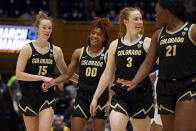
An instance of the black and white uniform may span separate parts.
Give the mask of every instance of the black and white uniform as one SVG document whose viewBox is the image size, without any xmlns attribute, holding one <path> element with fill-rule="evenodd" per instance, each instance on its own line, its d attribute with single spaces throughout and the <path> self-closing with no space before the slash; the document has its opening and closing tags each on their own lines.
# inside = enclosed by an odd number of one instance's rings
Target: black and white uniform
<svg viewBox="0 0 196 131">
<path fill-rule="evenodd" d="M 164 114 L 171 114 L 175 112 L 175 106 L 177 102 L 182 101 L 189 100 L 193 98 L 195 98 L 196 100 L 196 59 L 195 61 L 196 55 L 196 43 L 192 40 L 191 35 L 191 28 L 192 28 L 194 24 L 186 22 L 180 29 L 174 32 L 167 31 L 167 27 L 163 27 L 161 33 L 160 33 L 158 49 L 159 61 L 159 76 L 157 88 L 157 97 L 159 108 L 159 113 Z"/>
<path fill-rule="evenodd" d="M 20 81 L 20 84 L 22 92 L 22 98 L 20 101 L 19 107 L 23 114 L 27 116 L 37 116 L 41 110 L 51 107 L 54 109 L 55 109 L 55 105 L 56 101 L 55 100 L 55 96 L 54 87 L 49 88 L 48 92 L 43 92 L 41 89 L 41 88 L 43 81 Z M 53 46 L 54 45 L 50 44 L 50 48 L 48 52 L 45 54 L 40 54 L 34 47 L 32 42 L 29 44 L 32 50 L 32 54 L 30 58 L 28 60 L 24 72 L 27 73 L 36 75 L 40 75 L 48 77 L 53 77 L 54 68 L 56 64 L 55 65 L 55 61 L 53 51 Z"/>
<path fill-rule="evenodd" d="M 152 118 L 154 114 L 153 99 L 153 92 L 151 83 L 149 77 L 146 77 L 134 90 L 127 92 L 126 88 L 121 88 L 119 84 L 114 81 L 115 85 L 112 89 L 115 93 L 112 98 L 112 102 L 111 109 L 124 114 L 128 116 L 128 117 L 132 117 L 138 119 L 142 119 L 146 117 L 147 115 Z M 134 44 L 130 46 L 126 45 L 122 43 L 121 39 L 118 39 L 118 42 L 115 54 L 116 63 L 116 67 L 115 78 L 119 78 L 127 80 L 132 80 L 140 66 L 144 60 L 146 55 L 146 53 L 143 47 L 143 45 L 145 37 L 141 35 L 141 38 Z"/>
<path fill-rule="evenodd" d="M 100 52 L 100 53 L 93 57 L 88 52 L 88 48 L 90 47 L 86 46 L 88 47 L 83 47 L 81 53 L 79 65 L 80 65 L 79 72 L 79 83 L 78 81 L 79 90 L 78 90 L 75 102 L 73 114 L 72 116 L 75 117 L 81 117 L 89 120 L 90 114 L 89 110 L 92 99 L 97 88 L 99 80 L 105 68 L 106 64 L 105 59 L 107 50 L 104 47 Z M 105 104 L 107 103 L 108 99 L 108 90 L 107 88 L 101 96 L 100 95 L 96 109 L 97 110 L 95 118 L 107 119 L 106 118 L 106 116 L 104 116 L 105 112 Z"/>
</svg>

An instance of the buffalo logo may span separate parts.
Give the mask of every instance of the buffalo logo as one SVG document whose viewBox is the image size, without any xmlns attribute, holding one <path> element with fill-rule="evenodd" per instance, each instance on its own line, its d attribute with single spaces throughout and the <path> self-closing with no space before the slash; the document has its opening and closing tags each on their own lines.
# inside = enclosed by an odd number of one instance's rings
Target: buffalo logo
<svg viewBox="0 0 196 131">
<path fill-rule="evenodd" d="M 50 54 L 50 58 L 53 58 L 53 54 Z"/>
<path fill-rule="evenodd" d="M 144 42 L 140 40 L 138 46 L 138 48 L 141 48 L 141 46 L 143 43 Z"/>
<path fill-rule="evenodd" d="M 182 32 L 182 36 L 185 36 L 186 32 Z"/>
<path fill-rule="evenodd" d="M 100 61 L 104 60 L 103 59 L 103 57 L 100 57 Z"/>
</svg>

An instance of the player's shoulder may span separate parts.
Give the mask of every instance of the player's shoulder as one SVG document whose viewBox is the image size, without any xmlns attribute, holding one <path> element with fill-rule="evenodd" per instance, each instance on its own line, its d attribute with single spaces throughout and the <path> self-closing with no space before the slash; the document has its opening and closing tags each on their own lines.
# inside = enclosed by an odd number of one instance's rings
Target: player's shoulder
<svg viewBox="0 0 196 131">
<path fill-rule="evenodd" d="M 151 38 L 147 37 L 144 38 L 144 44 L 145 42 L 150 43 L 151 42 Z"/>
</svg>

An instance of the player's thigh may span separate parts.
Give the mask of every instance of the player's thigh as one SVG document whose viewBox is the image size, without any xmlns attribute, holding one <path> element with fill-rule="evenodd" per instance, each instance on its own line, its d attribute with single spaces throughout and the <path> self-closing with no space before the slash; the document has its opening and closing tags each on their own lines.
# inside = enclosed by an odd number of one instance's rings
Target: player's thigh
<svg viewBox="0 0 196 131">
<path fill-rule="evenodd" d="M 120 112 L 118 112 L 114 110 L 112 110 L 110 114 L 110 122 L 112 131 L 125 131 L 127 126 L 128 120 L 129 122 L 129 117 L 126 115 Z"/>
<path fill-rule="evenodd" d="M 196 101 L 193 97 L 191 100 L 189 100 L 177 102 L 176 106 L 175 117 L 175 130 L 185 129 L 186 130 L 195 131 L 196 125 Z"/>
<path fill-rule="evenodd" d="M 93 118 L 93 123 L 94 131 L 105 131 L 105 127 L 106 119 L 103 119 Z"/>
<path fill-rule="evenodd" d="M 41 131 L 46 130 L 44 131 L 50 130 L 52 124 L 53 114 L 54 116 L 54 111 L 52 107 L 48 108 L 47 108 L 43 110 L 39 113 L 39 131 Z"/>
<path fill-rule="evenodd" d="M 71 124 L 71 131 L 79 131 L 84 130 L 85 125 L 87 121 L 87 119 L 80 117 L 72 117 Z"/>
<path fill-rule="evenodd" d="M 132 118 L 132 122 L 133 130 L 136 131 L 150 131 L 151 122 L 150 124 L 151 118 L 149 116 L 145 116 L 147 117 L 143 119 L 136 119 Z"/>
<path fill-rule="evenodd" d="M 164 130 L 167 131 L 174 131 L 174 114 L 161 114 L 161 118 Z"/>
<path fill-rule="evenodd" d="M 38 124 L 39 126 L 38 121 L 38 117 L 36 116 L 27 116 L 23 115 L 24 122 L 26 127 L 27 131 L 38 131 Z"/>
</svg>

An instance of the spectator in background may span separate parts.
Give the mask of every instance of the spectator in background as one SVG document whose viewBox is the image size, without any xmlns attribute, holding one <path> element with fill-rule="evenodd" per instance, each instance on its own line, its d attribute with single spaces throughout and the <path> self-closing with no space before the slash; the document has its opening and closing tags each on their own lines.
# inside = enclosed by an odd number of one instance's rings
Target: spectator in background
<svg viewBox="0 0 196 131">
<path fill-rule="evenodd" d="M 8 88 L 4 82 L 2 81 L 2 77 L 0 73 L 0 129 L 3 131 L 19 131 L 18 123 L 17 118 L 18 118 L 15 112 L 14 112 L 11 99 Z"/>
<path fill-rule="evenodd" d="M 74 107 L 75 102 L 75 98 L 71 100 L 73 101 L 70 102 L 70 106 L 65 110 L 64 115 L 64 119 L 63 120 L 70 129 L 71 127 L 71 120 L 72 114 Z"/>
<path fill-rule="evenodd" d="M 109 21 L 113 22 L 117 22 L 118 20 L 118 16 L 116 15 L 116 11 L 112 9 L 112 11 L 111 9 L 107 15 L 107 19 L 108 17 Z"/>
<path fill-rule="evenodd" d="M 6 131 L 9 129 L 5 129 L 9 127 L 6 127 L 6 113 L 8 100 L 9 94 L 8 90 L 5 83 L 2 81 L 2 77 L 0 73 L 0 129 L 4 131 Z"/>
<path fill-rule="evenodd" d="M 20 116 L 19 111 L 19 106 L 18 108 L 19 103 L 19 99 L 20 100 L 22 96 L 20 86 L 18 80 L 17 80 L 15 75 L 13 75 L 8 81 L 7 85 L 10 91 L 10 93 L 12 100 L 13 104 L 12 102 L 14 110 L 17 114 L 18 115 Z"/>
<path fill-rule="evenodd" d="M 94 20 L 94 19 L 97 15 L 96 11 L 94 10 L 92 10 L 89 15 L 87 20 L 90 21 Z"/>
<path fill-rule="evenodd" d="M 34 8 L 28 7 L 26 11 L 25 13 L 24 11 L 23 15 L 22 13 L 20 17 L 22 19 L 34 20 L 36 16 L 35 11 L 32 9 Z"/>
<path fill-rule="evenodd" d="M 56 116 L 54 120 L 54 124 L 52 128 L 51 126 L 51 131 L 70 131 L 70 128 L 64 125 L 64 124 L 61 117 L 60 116 Z"/>
<path fill-rule="evenodd" d="M 69 13 L 67 20 L 75 21 L 76 20 L 82 20 L 83 18 L 83 17 L 82 13 L 77 10 L 78 9 L 73 9 L 71 13 L 70 15 Z"/>
<path fill-rule="evenodd" d="M 85 9 L 85 13 L 87 14 L 92 11 L 94 10 L 95 12 L 99 12 L 101 7 L 100 6 L 100 0 L 84 0 Z M 93 20 L 93 19 L 92 18 L 92 20 Z"/>
<path fill-rule="evenodd" d="M 69 81 L 65 83 L 65 87 L 66 85 L 65 90 L 68 91 L 70 93 L 71 99 L 75 98 L 77 94 L 78 86 L 77 88 L 77 83 Z"/>
<path fill-rule="evenodd" d="M 56 105 L 55 114 L 62 115 L 64 114 L 64 111 L 67 110 L 65 109 L 69 107 L 69 104 L 71 100 L 71 96 L 69 92 L 70 91 L 65 90 L 64 83 L 61 83 L 57 85 L 56 88 L 56 92 L 55 90 L 56 94 Z"/>
<path fill-rule="evenodd" d="M 19 86 L 19 81 L 17 80 L 15 75 L 13 75 L 8 81 L 7 86 L 9 90 L 12 101 L 13 108 L 15 112 L 15 113 L 12 114 L 15 114 L 16 113 L 17 114 L 16 119 L 16 121 L 19 123 L 17 124 L 20 130 L 20 131 L 24 131 L 25 129 L 24 121 L 23 121 L 21 112 L 19 110 L 19 102 L 22 96 L 21 91 L 20 84 Z"/>
</svg>

